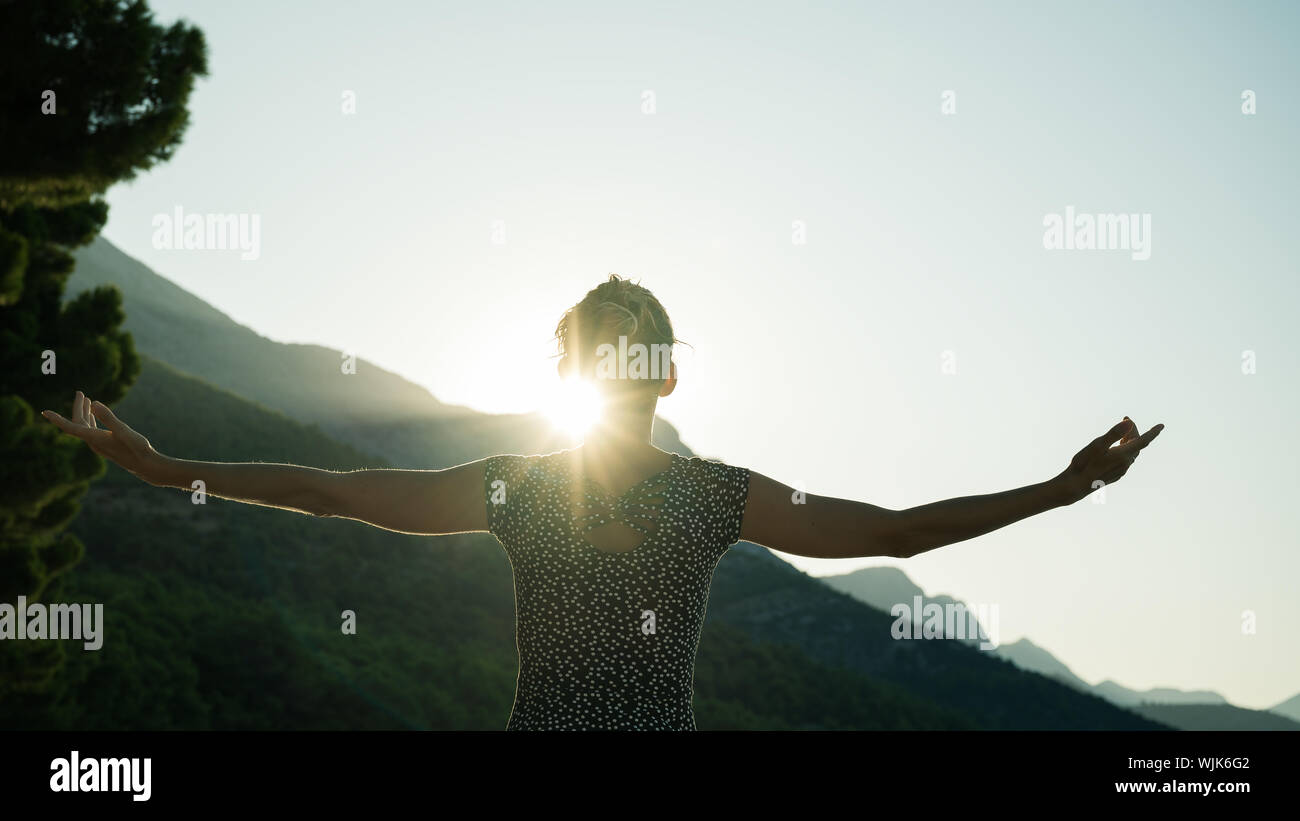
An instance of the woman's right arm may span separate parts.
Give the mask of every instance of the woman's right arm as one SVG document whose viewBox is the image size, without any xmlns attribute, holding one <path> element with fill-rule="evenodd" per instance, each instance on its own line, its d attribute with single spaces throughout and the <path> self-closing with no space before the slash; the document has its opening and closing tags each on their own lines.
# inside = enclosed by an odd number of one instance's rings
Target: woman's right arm
<svg viewBox="0 0 1300 821">
<path fill-rule="evenodd" d="M 93 450 L 151 485 L 192 490 L 200 480 L 205 493 L 221 498 L 323 517 L 349 518 L 392 531 L 423 535 L 487 531 L 483 461 L 473 462 L 447 469 L 427 471 L 380 469 L 339 472 L 286 464 L 205 462 L 172 458 L 158 453 L 144 437 L 117 418 L 108 407 L 77 392 L 71 421 L 50 410 L 41 414 L 65 432 L 84 440 Z"/>
</svg>

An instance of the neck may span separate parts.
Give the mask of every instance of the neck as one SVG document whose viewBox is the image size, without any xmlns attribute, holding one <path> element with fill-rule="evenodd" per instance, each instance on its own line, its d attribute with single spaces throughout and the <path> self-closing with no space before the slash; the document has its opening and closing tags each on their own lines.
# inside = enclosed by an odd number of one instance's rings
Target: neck
<svg viewBox="0 0 1300 821">
<path fill-rule="evenodd" d="M 614 456 L 621 455 L 625 456 L 652 449 L 652 435 L 655 412 L 657 402 L 652 402 L 620 407 L 612 404 L 606 407 L 601 417 L 584 438 L 584 450 L 597 457 L 605 455 Z"/>
</svg>

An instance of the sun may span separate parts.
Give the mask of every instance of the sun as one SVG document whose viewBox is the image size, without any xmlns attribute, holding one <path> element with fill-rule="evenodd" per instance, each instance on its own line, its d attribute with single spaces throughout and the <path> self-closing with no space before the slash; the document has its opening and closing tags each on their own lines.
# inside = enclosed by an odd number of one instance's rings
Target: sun
<svg viewBox="0 0 1300 821">
<path fill-rule="evenodd" d="M 545 409 L 545 414 L 552 426 L 576 439 L 582 438 L 601 417 L 602 405 L 599 393 L 589 381 L 578 379 L 562 380 L 553 393 Z"/>
</svg>

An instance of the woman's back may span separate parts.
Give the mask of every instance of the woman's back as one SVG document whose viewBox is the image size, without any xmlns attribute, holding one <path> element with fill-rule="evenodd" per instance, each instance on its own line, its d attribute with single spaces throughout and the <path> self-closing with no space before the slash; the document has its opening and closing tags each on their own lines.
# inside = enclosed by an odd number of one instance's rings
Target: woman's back
<svg viewBox="0 0 1300 821">
<path fill-rule="evenodd" d="M 691 700 L 694 664 L 714 567 L 728 548 L 739 540 L 749 481 L 748 470 L 701 459 L 670 455 L 669 466 L 614 497 L 582 473 L 567 450 L 543 456 L 498 456 L 485 461 L 488 527 L 506 549 L 514 575 L 519 676 L 514 707 L 507 729 L 695 729 Z M 620 552 L 599 549 L 587 536 L 605 528 L 629 528 L 643 534 L 638 543 Z"/>
</svg>

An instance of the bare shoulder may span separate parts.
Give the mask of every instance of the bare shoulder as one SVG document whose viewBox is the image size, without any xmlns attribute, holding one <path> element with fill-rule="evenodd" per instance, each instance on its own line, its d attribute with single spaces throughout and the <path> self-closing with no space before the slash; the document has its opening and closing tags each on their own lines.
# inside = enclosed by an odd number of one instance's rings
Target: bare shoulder
<svg viewBox="0 0 1300 821">
<path fill-rule="evenodd" d="M 701 481 L 722 484 L 744 484 L 748 482 L 750 471 L 746 468 L 730 464 L 723 461 L 696 456 L 685 457 L 679 455 L 675 457 L 682 466 L 684 474 Z"/>
</svg>

